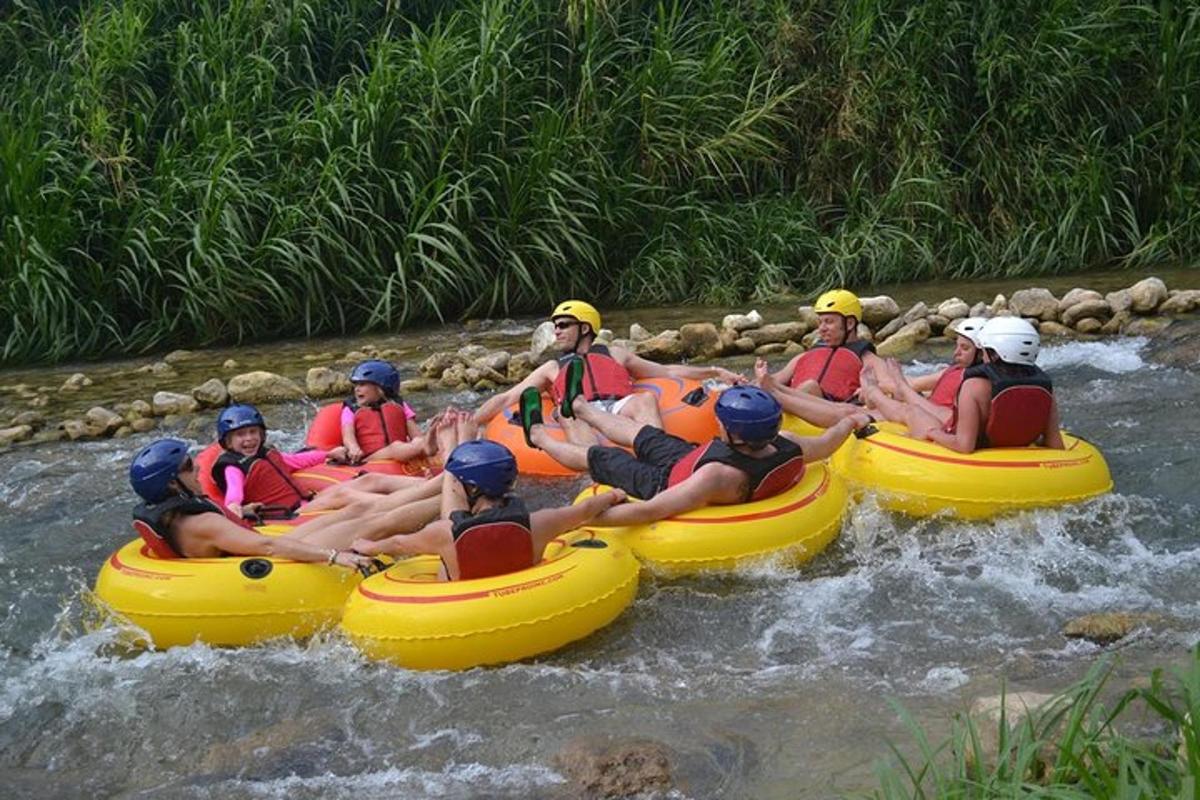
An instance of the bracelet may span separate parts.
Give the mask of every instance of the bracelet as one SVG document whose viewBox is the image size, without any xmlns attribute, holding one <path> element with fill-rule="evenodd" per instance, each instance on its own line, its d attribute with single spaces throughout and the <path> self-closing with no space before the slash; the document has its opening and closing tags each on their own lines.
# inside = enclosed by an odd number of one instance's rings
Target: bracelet
<svg viewBox="0 0 1200 800">
<path fill-rule="evenodd" d="M 337 557 L 340 553 L 339 549 L 330 548 L 329 553 L 327 561 L 328 565 L 334 565 L 336 561 Z"/>
</svg>

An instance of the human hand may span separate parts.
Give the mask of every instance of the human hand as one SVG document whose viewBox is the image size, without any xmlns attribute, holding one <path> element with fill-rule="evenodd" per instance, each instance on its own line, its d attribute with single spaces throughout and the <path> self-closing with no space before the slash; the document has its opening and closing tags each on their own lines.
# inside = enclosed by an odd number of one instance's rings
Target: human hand
<svg viewBox="0 0 1200 800">
<path fill-rule="evenodd" d="M 337 446 L 327 451 L 326 456 L 326 461 L 332 463 L 338 463 L 347 461 L 348 457 L 347 448 L 343 446 Z"/>
<path fill-rule="evenodd" d="M 372 562 L 368 556 L 349 550 L 338 550 L 332 563 L 344 567 L 356 569 L 371 566 Z"/>
<path fill-rule="evenodd" d="M 714 378 L 730 385 L 739 385 L 747 382 L 746 376 L 722 367 L 712 367 Z"/>
<path fill-rule="evenodd" d="M 239 503 L 227 503 L 226 506 L 233 515 L 238 518 L 242 518 L 244 514 L 243 504 Z"/>
<path fill-rule="evenodd" d="M 628 499 L 627 493 L 621 489 L 614 488 L 608 492 L 604 493 L 602 497 L 606 498 L 609 502 L 610 507 L 618 505 L 627 501 Z"/>
<path fill-rule="evenodd" d="M 385 548 L 383 542 L 370 540 L 362 538 L 357 538 L 352 544 L 350 549 L 365 556 L 379 555 L 385 552 Z"/>
<path fill-rule="evenodd" d="M 350 464 L 359 464 L 363 461 L 364 454 L 361 448 L 356 444 L 346 445 L 346 457 Z"/>
</svg>

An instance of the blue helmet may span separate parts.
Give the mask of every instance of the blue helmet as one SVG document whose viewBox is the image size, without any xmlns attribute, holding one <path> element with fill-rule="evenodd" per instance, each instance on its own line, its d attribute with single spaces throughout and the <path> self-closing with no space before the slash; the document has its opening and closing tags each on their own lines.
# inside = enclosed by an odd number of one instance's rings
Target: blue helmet
<svg viewBox="0 0 1200 800">
<path fill-rule="evenodd" d="M 444 467 L 467 488 L 473 487 L 487 497 L 502 497 L 510 490 L 517 476 L 517 465 L 512 452 L 502 444 L 487 440 L 474 440 L 461 443 L 452 451 Z"/>
<path fill-rule="evenodd" d="M 243 428 L 256 426 L 262 428 L 265 435 L 266 427 L 265 422 L 261 414 L 255 406 L 247 404 L 235 404 L 224 409 L 219 415 L 216 422 L 218 443 L 223 444 L 225 436 L 229 433 Z"/>
<path fill-rule="evenodd" d="M 351 383 L 369 382 L 379 385 L 389 397 L 398 394 L 400 381 L 399 373 L 391 363 L 382 360 L 372 359 L 360 363 L 355 367 L 350 376 Z"/>
<path fill-rule="evenodd" d="M 156 503 L 166 499 L 169 493 L 168 488 L 169 483 L 177 478 L 181 467 L 189 456 L 187 443 L 179 439 L 167 438 L 155 441 L 142 449 L 134 458 L 130 467 L 130 483 L 136 493 L 149 503 Z"/>
<path fill-rule="evenodd" d="M 778 435 L 782 417 L 782 408 L 776 399 L 760 388 L 747 386 L 734 386 L 721 393 L 716 405 L 716 415 L 729 437 L 751 445 L 760 445 L 770 442 Z"/>
</svg>

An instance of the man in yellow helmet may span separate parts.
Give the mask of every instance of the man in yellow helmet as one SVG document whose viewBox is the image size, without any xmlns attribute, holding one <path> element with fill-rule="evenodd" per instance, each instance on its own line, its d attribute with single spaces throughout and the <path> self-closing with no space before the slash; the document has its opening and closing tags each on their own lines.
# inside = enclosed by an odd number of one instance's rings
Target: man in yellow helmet
<svg viewBox="0 0 1200 800">
<path fill-rule="evenodd" d="M 861 382 L 861 372 L 865 366 L 882 368 L 883 363 L 875 354 L 873 344 L 857 338 L 857 330 L 863 307 L 857 296 L 846 289 L 834 289 L 821 295 L 813 306 L 819 318 L 818 331 L 820 339 L 817 345 L 789 361 L 785 367 L 771 375 L 762 358 L 756 365 L 756 377 L 761 386 L 776 397 L 786 411 L 825 428 L 861 410 L 854 404 Z"/>
<path fill-rule="evenodd" d="M 543 392 L 550 392 L 561 405 L 563 417 L 573 417 L 572 406 L 575 397 L 582 396 L 603 410 L 661 428 L 662 420 L 655 394 L 634 391 L 633 380 L 638 379 L 668 377 L 697 380 L 716 379 L 732 383 L 744 378 L 724 368 L 660 364 L 641 358 L 627 349 L 596 344 L 595 339 L 601 328 L 601 317 L 595 306 L 580 300 L 568 300 L 559 304 L 550 315 L 555 327 L 555 342 L 564 355 L 540 366 L 523 381 L 486 401 L 476 413 L 476 420 L 481 426 L 505 408 L 515 403 L 527 388 L 534 387 Z M 590 438 L 592 433 L 588 430 L 580 433 Z"/>
</svg>

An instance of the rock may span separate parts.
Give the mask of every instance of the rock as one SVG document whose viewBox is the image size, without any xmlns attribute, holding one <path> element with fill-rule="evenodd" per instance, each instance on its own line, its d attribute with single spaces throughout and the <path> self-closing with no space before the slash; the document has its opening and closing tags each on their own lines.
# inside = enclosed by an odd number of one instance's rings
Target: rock
<svg viewBox="0 0 1200 800">
<path fill-rule="evenodd" d="M 957 297 L 953 297 L 939 304 L 936 310 L 936 314 L 949 320 L 953 320 L 968 317 L 970 308 L 966 302 Z"/>
<path fill-rule="evenodd" d="M 644 341 L 652 337 L 652 334 L 640 324 L 636 322 L 630 325 L 629 334 L 629 340 L 633 342 L 639 342 Z"/>
<path fill-rule="evenodd" d="M 903 326 L 900 330 L 878 345 L 877 352 L 880 357 L 893 357 L 909 351 L 917 344 L 924 341 L 930 337 L 931 331 L 930 325 L 923 317 Z"/>
<path fill-rule="evenodd" d="M 1150 314 L 1163 302 L 1168 298 L 1167 288 L 1163 281 L 1156 277 L 1150 277 L 1136 283 L 1129 289 L 1131 300 L 1131 311 L 1138 314 Z"/>
<path fill-rule="evenodd" d="M 106 435 L 110 434 L 123 425 L 125 420 L 115 412 L 101 406 L 95 406 L 86 412 L 84 420 L 86 424 Z"/>
<path fill-rule="evenodd" d="M 1096 334 L 1100 333 L 1103 327 L 1104 323 L 1093 317 L 1087 317 L 1078 320 L 1074 326 L 1077 331 L 1083 334 Z"/>
<path fill-rule="evenodd" d="M 756 310 L 752 310 L 747 314 L 732 314 L 725 316 L 722 320 L 722 327 L 728 328 L 737 332 L 742 332 L 756 328 L 763 324 L 763 319 L 760 313 Z"/>
<path fill-rule="evenodd" d="M 568 742 L 555 756 L 554 760 L 557 767 L 573 785 L 572 792 L 575 796 L 615 798 L 652 793 L 665 793 L 673 787 L 671 764 L 672 752 L 664 744 L 646 739 L 615 740 L 610 737 L 593 737 L 578 737 Z"/>
<path fill-rule="evenodd" d="M 223 369 L 228 370 L 233 370 L 239 368 L 239 363 L 231 358 L 224 361 L 222 365 Z"/>
<path fill-rule="evenodd" d="M 474 388 L 495 388 L 500 385 L 507 383 L 507 379 L 506 375 L 486 367 L 468 367 L 465 372 L 464 379 L 466 383 Z M 483 383 L 491 384 L 485 387 L 479 385 Z"/>
<path fill-rule="evenodd" d="M 129 408 L 125 416 L 127 420 L 131 421 L 141 418 L 153 417 L 154 413 L 152 405 L 143 400 L 135 400 L 129 404 Z"/>
<path fill-rule="evenodd" d="M 137 369 L 136 372 L 142 374 L 150 374 L 159 377 L 171 377 L 177 375 L 172 366 L 164 361 L 160 361 L 151 364 L 145 365 Z"/>
<path fill-rule="evenodd" d="M 743 336 L 736 339 L 733 344 L 733 349 L 736 354 L 749 354 L 754 352 L 756 346 L 753 339 L 747 336 Z"/>
<path fill-rule="evenodd" d="M 797 320 L 805 325 L 807 331 L 815 330 L 819 324 L 819 317 L 812 306 L 800 306 L 798 310 Z"/>
<path fill-rule="evenodd" d="M 874 330 L 882 327 L 900 315 L 900 309 L 895 300 L 889 296 L 882 295 L 871 297 L 864 297 L 860 298 L 863 309 L 861 322 Z"/>
<path fill-rule="evenodd" d="M 971 307 L 970 311 L 968 316 L 975 317 L 985 317 L 988 313 L 988 305 L 980 301 Z"/>
<path fill-rule="evenodd" d="M 49 405 L 50 399 L 48 395 L 38 394 L 28 400 L 28 405 L 32 408 L 44 408 Z"/>
<path fill-rule="evenodd" d="M 720 339 L 719 344 L 719 355 L 730 355 L 738 352 L 735 346 L 736 341 L 740 338 L 742 338 L 740 334 L 728 328 L 722 327 L 718 329 Z"/>
<path fill-rule="evenodd" d="M 548 320 L 538 325 L 532 334 L 530 351 L 535 361 L 540 362 L 546 354 L 555 348 L 555 331 L 553 322 Z"/>
<path fill-rule="evenodd" d="M 1141 613 L 1111 612 L 1087 614 L 1068 621 L 1063 630 L 1063 635 L 1068 638 L 1081 638 L 1101 645 L 1113 643 L 1127 636 L 1137 628 L 1152 627 L 1164 620 L 1160 615 Z"/>
<path fill-rule="evenodd" d="M 878 342 L 884 341 L 902 328 L 906 323 L 902 317 L 897 317 L 889 322 L 880 329 L 875 332 L 875 341 Z"/>
<path fill-rule="evenodd" d="M 782 354 L 787 360 L 797 355 L 804 353 L 806 349 L 800 342 L 790 341 L 785 344 Z"/>
<path fill-rule="evenodd" d="M 463 363 L 469 366 L 475 362 L 488 354 L 487 348 L 478 344 L 469 344 L 460 348 L 456 353 L 457 359 Z"/>
<path fill-rule="evenodd" d="M 212 378 L 191 389 L 191 394 L 201 408 L 216 408 L 223 407 L 229 402 L 229 391 L 223 382 L 216 378 Z"/>
<path fill-rule="evenodd" d="M 1129 289 L 1123 289 L 1118 291 L 1107 293 L 1104 298 L 1109 304 L 1115 314 L 1130 310 L 1132 303 L 1132 296 Z"/>
<path fill-rule="evenodd" d="M 58 429 L 62 431 L 69 440 L 74 441 L 85 438 L 93 435 L 91 427 L 83 421 L 78 419 L 69 419 L 59 423 Z"/>
<path fill-rule="evenodd" d="M 400 394 L 405 395 L 415 393 L 429 391 L 431 383 L 428 379 L 420 378 L 414 378 L 401 381 L 400 386 Z"/>
<path fill-rule="evenodd" d="M 1186 314 L 1200 307 L 1200 290 L 1171 291 L 1169 298 L 1158 307 L 1158 313 L 1165 315 L 1173 315 Z"/>
<path fill-rule="evenodd" d="M 721 351 L 721 336 L 716 325 L 712 323 L 692 323 L 681 326 L 679 332 L 685 357 L 706 359 L 718 355 Z"/>
<path fill-rule="evenodd" d="M 634 352 L 641 357 L 658 362 L 677 362 L 683 357 L 683 344 L 678 331 L 672 330 L 667 330 L 647 340 L 635 344 Z"/>
<path fill-rule="evenodd" d="M 156 427 L 156 421 L 152 418 L 144 417 L 130 421 L 130 426 L 133 431 L 141 433 L 148 432 Z"/>
<path fill-rule="evenodd" d="M 369 359 L 370 355 L 362 350 L 353 350 L 346 353 L 339 361 L 358 363 Z"/>
<path fill-rule="evenodd" d="M 925 318 L 930 327 L 932 336 L 938 336 L 942 335 L 951 320 L 940 314 L 932 314 Z"/>
<path fill-rule="evenodd" d="M 444 371 L 440 378 L 440 383 L 444 388 L 455 389 L 461 388 L 467 384 L 467 367 L 460 363 L 455 362 Z"/>
<path fill-rule="evenodd" d="M 1042 337 L 1068 337 L 1072 335 L 1071 329 L 1057 322 L 1048 321 L 1040 323 L 1039 332 Z"/>
<path fill-rule="evenodd" d="M 506 374 L 507 378 L 510 383 L 517 383 L 523 380 L 531 374 L 537 366 L 531 354 L 527 353 L 517 353 L 510 358 L 506 370 Z"/>
<path fill-rule="evenodd" d="M 605 328 L 601 328 L 601 330 L 597 333 L 595 341 L 596 344 L 611 345 L 614 337 L 614 333 L 611 329 Z"/>
<path fill-rule="evenodd" d="M 764 356 L 780 353 L 784 352 L 787 348 L 787 344 L 777 342 L 764 344 L 757 347 L 753 351 L 755 355 Z"/>
<path fill-rule="evenodd" d="M 485 354 L 474 361 L 473 365 L 478 367 L 488 369 L 500 373 L 505 373 L 511 356 L 507 351 L 496 351 Z"/>
<path fill-rule="evenodd" d="M 1010 311 L 1009 303 L 1003 294 L 997 294 L 987 309 L 985 316 L 1001 316 Z M 1017 312 L 1013 311 L 1012 315 L 1025 316 Z"/>
<path fill-rule="evenodd" d="M 151 402 L 153 413 L 157 416 L 164 416 L 172 414 L 190 414 L 197 410 L 198 404 L 196 400 L 189 395 L 163 391 L 155 393 Z"/>
<path fill-rule="evenodd" d="M 1194 370 L 1200 367 L 1200 321 L 1192 319 L 1174 322 L 1144 348 L 1144 354 L 1150 360 L 1167 366 Z"/>
<path fill-rule="evenodd" d="M 63 384 L 59 390 L 73 392 L 93 384 L 93 380 L 82 373 L 73 373 Z"/>
<path fill-rule="evenodd" d="M 802 339 L 801 343 L 806 349 L 810 349 L 815 346 L 820 341 L 820 337 L 818 331 L 813 331 L 809 333 Z"/>
<path fill-rule="evenodd" d="M 327 398 L 348 395 L 352 392 L 353 387 L 347 374 L 325 367 L 313 367 L 307 371 L 305 379 L 305 391 L 308 396 L 315 398 Z"/>
<path fill-rule="evenodd" d="M 122 425 L 112 434 L 113 438 L 122 439 L 127 438 L 133 434 L 133 430 L 131 426 L 127 425 Z"/>
<path fill-rule="evenodd" d="M 1127 310 L 1123 310 L 1115 313 L 1112 318 L 1103 323 L 1100 332 L 1105 335 L 1114 335 L 1119 334 L 1126 324 L 1128 324 L 1132 318 L 1132 314 Z"/>
<path fill-rule="evenodd" d="M 271 372 L 263 371 L 255 371 L 237 375 L 230 379 L 228 389 L 231 399 L 239 403 L 268 403 L 301 399 L 305 392 L 292 380 Z"/>
<path fill-rule="evenodd" d="M 420 363 L 418 368 L 420 373 L 424 376 L 430 378 L 438 378 L 452 365 L 459 362 L 454 353 L 444 352 L 435 352 Z"/>
<path fill-rule="evenodd" d="M 759 328 L 746 331 L 746 336 L 754 341 L 757 347 L 767 344 L 782 343 L 789 341 L 801 341 L 808 330 L 802 322 L 786 322 L 766 325 Z"/>
<path fill-rule="evenodd" d="M 874 343 L 875 339 L 874 335 L 870 328 L 864 324 L 860 323 L 857 328 L 857 337 L 861 340 Z"/>
<path fill-rule="evenodd" d="M 920 301 L 915 304 L 907 311 L 901 317 L 904 326 L 919 320 L 924 320 L 930 313 L 927 305 Z"/>
<path fill-rule="evenodd" d="M 1098 298 L 1084 300 L 1071 306 L 1062 312 L 1061 323 L 1069 327 L 1076 327 L 1075 322 L 1087 318 L 1106 320 L 1111 316 L 1111 309 L 1106 300 Z"/>
<path fill-rule="evenodd" d="M 314 361 L 329 362 L 334 362 L 337 358 L 336 354 L 329 352 L 324 352 L 320 353 L 315 353 L 305 354 L 302 358 L 303 361 L 310 362 Z M 236 367 L 236 362 L 233 363 Z"/>
<path fill-rule="evenodd" d="M 33 426 L 26 424 L 22 424 L 0 429 L 0 447 L 10 446 L 11 444 L 28 439 L 33 433 Z"/>
<path fill-rule="evenodd" d="M 1059 708 L 1055 696 L 1036 692 L 1009 692 L 1004 695 L 978 698 L 973 702 L 969 713 L 979 741 L 979 748 L 968 745 L 964 755 L 970 768 L 975 769 L 982 767 L 986 771 L 990 771 L 992 765 L 977 765 L 974 761 L 977 752 L 993 759 L 999 751 L 1001 719 L 1007 729 L 1004 733 L 1005 740 L 1011 740 L 1014 731 L 1032 722 L 1040 732 L 1039 721 L 1050 716 L 1050 712 Z M 1032 773 L 1029 778 L 1042 774 L 1057 758 L 1057 742 L 1060 738 L 1049 731 L 1038 737 L 1045 742 L 1026 768 Z M 1060 727 L 1065 724 L 1065 719 L 1059 722 Z"/>
<path fill-rule="evenodd" d="M 1059 302 L 1049 290 L 1041 287 L 1035 287 L 1014 292 L 1010 302 L 1005 305 L 1019 316 L 1038 319 L 1044 321 L 1056 321 L 1059 313 Z M 1000 309 L 994 307 L 993 312 Z M 993 306 L 998 305 L 993 300 Z M 997 300 L 1003 297 L 998 295 Z"/>
<path fill-rule="evenodd" d="M 1169 324 L 1169 320 L 1154 318 L 1141 317 L 1139 318 L 1132 318 L 1121 330 L 1122 334 L 1130 336 L 1142 336 L 1153 337 L 1161 331 Z"/>
<path fill-rule="evenodd" d="M 191 351 L 183 349 L 179 349 L 171 352 L 164 356 L 162 360 L 166 363 L 171 365 L 194 358 L 196 354 Z"/>
<path fill-rule="evenodd" d="M 39 411 L 22 411 L 12 418 L 10 425 L 15 427 L 28 426 L 35 430 L 41 428 L 45 422 L 45 415 Z"/>
<path fill-rule="evenodd" d="M 1080 288 L 1073 288 L 1062 297 L 1059 302 L 1059 310 L 1060 314 L 1075 305 L 1084 301 L 1095 300 L 1104 300 L 1103 296 L 1098 291 Z"/>
</svg>

